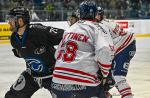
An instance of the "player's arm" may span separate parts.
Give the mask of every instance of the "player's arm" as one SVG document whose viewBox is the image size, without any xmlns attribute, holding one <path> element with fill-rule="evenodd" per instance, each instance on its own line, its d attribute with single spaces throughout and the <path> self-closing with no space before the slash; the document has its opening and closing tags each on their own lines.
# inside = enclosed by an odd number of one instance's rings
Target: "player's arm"
<svg viewBox="0 0 150 98">
<path fill-rule="evenodd" d="M 33 24 L 29 27 L 37 34 L 35 35 L 41 38 L 39 38 L 43 43 L 47 43 L 48 42 L 50 46 L 58 45 L 60 42 L 62 38 L 64 31 L 63 29 L 53 27 L 49 26 L 45 26 L 41 24 Z"/>
<path fill-rule="evenodd" d="M 14 34 L 13 32 L 10 38 L 10 41 L 13 48 L 12 51 L 14 55 L 15 56 L 19 58 L 21 58 L 21 54 L 20 54 L 18 49 L 15 48 L 18 47 L 18 45 L 16 44 L 12 44 L 16 42 L 13 41 L 15 41 L 14 36 L 13 38 Z"/>
<path fill-rule="evenodd" d="M 95 40 L 96 38 L 95 43 L 95 55 L 96 53 L 95 59 L 99 66 L 100 67 L 103 78 L 107 78 L 107 77 L 109 73 L 110 68 L 111 70 L 112 65 L 112 61 L 114 54 L 114 52 L 113 45 L 109 43 L 110 42 L 106 40 L 106 37 L 105 39 L 102 33 L 103 31 L 101 30 L 99 30 L 95 32 L 98 32 L 95 37 L 96 37 Z"/>
<path fill-rule="evenodd" d="M 58 45 L 60 42 L 63 36 L 64 32 L 64 30 L 59 28 L 51 27 L 50 26 L 46 28 L 46 33 L 48 41 L 53 45 Z"/>
<path fill-rule="evenodd" d="M 21 58 L 21 55 L 17 49 L 12 49 L 12 51 L 16 57 Z"/>
</svg>

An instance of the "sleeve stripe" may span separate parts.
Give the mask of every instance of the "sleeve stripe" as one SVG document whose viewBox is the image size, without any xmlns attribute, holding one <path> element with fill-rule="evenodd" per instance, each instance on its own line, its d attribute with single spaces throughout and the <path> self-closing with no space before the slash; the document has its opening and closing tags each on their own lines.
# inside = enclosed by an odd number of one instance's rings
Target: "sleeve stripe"
<svg viewBox="0 0 150 98">
<path fill-rule="evenodd" d="M 117 54 L 123 49 L 127 46 L 133 37 L 133 34 L 130 34 L 129 36 L 123 44 L 118 48 L 116 52 Z"/>
<path fill-rule="evenodd" d="M 108 76 L 109 72 L 110 71 L 107 71 L 101 70 L 103 76 L 106 77 Z"/>
<path fill-rule="evenodd" d="M 111 68 L 111 64 L 107 65 L 109 64 L 103 64 L 98 61 L 98 64 L 105 69 L 110 69 Z"/>
<path fill-rule="evenodd" d="M 77 78 L 66 76 L 55 74 L 53 74 L 53 77 L 60 78 L 64 79 L 71 80 L 79 82 L 90 83 L 94 83 L 94 82 L 87 80 Z"/>
<path fill-rule="evenodd" d="M 55 67 L 54 71 L 55 70 L 58 70 L 71 72 L 76 73 L 83 75 L 92 77 L 92 78 L 96 79 L 96 77 L 95 76 L 88 73 L 86 73 L 82 71 L 68 68 L 60 67 Z"/>
</svg>

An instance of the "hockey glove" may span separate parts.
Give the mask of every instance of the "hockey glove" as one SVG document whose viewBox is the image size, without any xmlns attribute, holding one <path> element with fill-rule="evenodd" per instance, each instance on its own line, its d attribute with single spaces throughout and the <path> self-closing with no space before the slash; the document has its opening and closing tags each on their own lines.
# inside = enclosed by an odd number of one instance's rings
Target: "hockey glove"
<svg viewBox="0 0 150 98">
<path fill-rule="evenodd" d="M 12 49 L 13 52 L 16 57 L 20 58 L 21 57 L 16 49 Z"/>
</svg>

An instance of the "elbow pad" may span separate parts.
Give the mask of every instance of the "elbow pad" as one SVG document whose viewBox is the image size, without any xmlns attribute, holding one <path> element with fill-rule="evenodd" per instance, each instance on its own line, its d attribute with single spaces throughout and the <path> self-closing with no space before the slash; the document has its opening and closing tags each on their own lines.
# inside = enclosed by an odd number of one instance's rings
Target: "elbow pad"
<svg viewBox="0 0 150 98">
<path fill-rule="evenodd" d="M 110 51 L 112 50 L 106 47 L 105 47 L 101 49 L 96 51 L 96 53 L 95 60 L 103 64 L 111 64 L 112 62 L 112 60 L 114 56 L 114 52 L 112 51 Z"/>
</svg>

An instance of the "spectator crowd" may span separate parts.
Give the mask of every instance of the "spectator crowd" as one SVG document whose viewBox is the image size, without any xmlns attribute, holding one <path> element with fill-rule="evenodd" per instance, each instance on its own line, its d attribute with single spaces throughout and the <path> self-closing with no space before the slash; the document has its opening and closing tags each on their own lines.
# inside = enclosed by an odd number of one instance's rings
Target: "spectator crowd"
<svg viewBox="0 0 150 98">
<path fill-rule="evenodd" d="M 32 21 L 63 21 L 67 20 L 67 16 L 76 9 L 78 8 L 78 5 L 84 0 L 0 0 L 0 21 L 5 21 L 6 19 L 6 15 L 9 9 L 10 9 L 15 6 L 24 6 L 30 9 L 31 10 L 32 18 L 33 16 Z M 105 14 L 107 18 L 118 19 L 150 19 L 150 0 L 95 0 L 98 6 L 100 6 L 104 8 Z"/>
</svg>

